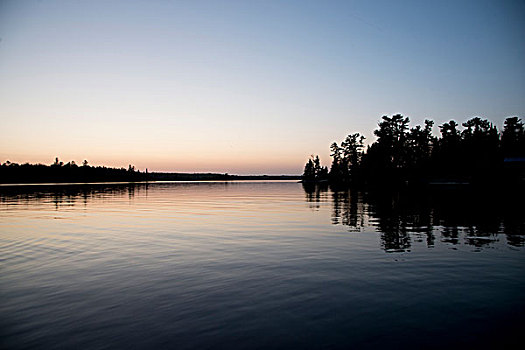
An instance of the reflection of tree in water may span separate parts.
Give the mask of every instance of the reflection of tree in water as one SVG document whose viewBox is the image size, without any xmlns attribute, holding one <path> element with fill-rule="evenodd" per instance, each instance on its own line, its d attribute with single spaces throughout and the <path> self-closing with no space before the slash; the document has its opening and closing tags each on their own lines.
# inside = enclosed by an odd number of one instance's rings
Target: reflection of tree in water
<svg viewBox="0 0 525 350">
<path fill-rule="evenodd" d="M 390 252 L 410 251 L 413 242 L 424 242 L 429 247 L 434 247 L 437 231 L 440 235 L 439 241 L 453 245 L 463 244 L 480 248 L 489 246 L 499 240 L 499 234 L 504 233 L 508 244 L 512 246 L 525 246 L 525 221 L 521 213 L 525 212 L 520 192 L 503 194 L 492 191 L 449 189 L 445 188 L 396 191 L 367 191 L 331 188 L 332 208 L 332 224 L 348 226 L 350 231 L 361 231 L 367 227 L 374 227 L 381 235 L 381 245 L 384 250 Z M 319 203 L 323 196 L 323 191 L 327 192 L 328 188 L 316 187 L 307 192 L 307 201 Z"/>
<path fill-rule="evenodd" d="M 486 217 L 481 213 L 478 225 L 471 225 L 464 229 L 466 235 L 465 240 L 467 244 L 475 246 L 479 248 L 486 246 L 488 246 L 492 243 L 498 241 L 498 235 L 500 223 L 499 220 L 491 220 L 491 222 L 483 222 Z"/>
<path fill-rule="evenodd" d="M 7 205 L 10 203 L 50 202 L 54 204 L 56 210 L 67 207 L 72 207 L 77 205 L 80 200 L 82 205 L 86 206 L 88 202 L 95 199 L 102 200 L 116 196 L 120 197 L 127 194 L 130 200 L 134 198 L 136 194 L 143 191 L 147 192 L 149 184 L 145 183 L 141 184 L 125 183 L 127 184 L 101 184 L 69 185 L 35 186 L 31 187 L 27 186 L 5 187 L 0 192 L 0 204 Z"/>
<path fill-rule="evenodd" d="M 326 196 L 328 188 L 328 185 L 324 184 L 303 183 L 303 190 L 304 188 L 307 203 L 309 203 L 310 208 L 315 209 L 319 209 L 321 201 L 326 201 Z"/>
<path fill-rule="evenodd" d="M 381 244 L 384 250 L 390 252 L 394 252 L 407 251 L 410 249 L 411 243 L 410 237 L 407 231 L 406 227 L 401 221 L 394 217 L 390 218 L 386 217 L 381 219 L 378 225 L 378 229 L 381 233 Z"/>
<path fill-rule="evenodd" d="M 503 219 L 502 227 L 507 239 L 507 243 L 513 246 L 520 247 L 525 246 L 525 210 L 524 191 L 516 193 L 515 197 L 506 202 L 506 215 Z"/>
<path fill-rule="evenodd" d="M 332 222 L 334 224 L 341 224 L 349 227 L 351 231 L 361 231 L 366 225 L 366 211 L 367 209 L 362 197 L 362 193 L 357 191 L 352 191 L 348 189 L 341 191 L 333 191 L 332 196 L 333 203 Z"/>
<path fill-rule="evenodd" d="M 427 246 L 432 247 L 435 241 L 432 208 L 429 204 L 427 199 L 423 197 L 417 198 L 409 197 L 400 192 L 370 191 L 361 196 L 368 204 L 372 224 L 381 235 L 381 245 L 384 250 L 390 252 L 398 252 L 410 250 L 413 239 L 426 241 Z"/>
<path fill-rule="evenodd" d="M 442 238 L 441 240 L 446 243 L 450 243 L 455 245 L 459 243 L 460 242 L 459 237 L 460 231 L 458 227 L 454 226 L 452 227 L 444 227 L 441 231 Z"/>
<path fill-rule="evenodd" d="M 503 221 L 508 214 L 500 196 L 487 191 L 453 190 L 441 190 L 430 193 L 436 213 L 434 220 L 435 224 L 445 227 L 442 233 L 442 241 L 454 244 L 460 244 L 462 240 L 459 236 L 463 236 L 463 243 L 480 248 L 484 246 L 488 246 L 498 240 L 498 234 Z"/>
</svg>

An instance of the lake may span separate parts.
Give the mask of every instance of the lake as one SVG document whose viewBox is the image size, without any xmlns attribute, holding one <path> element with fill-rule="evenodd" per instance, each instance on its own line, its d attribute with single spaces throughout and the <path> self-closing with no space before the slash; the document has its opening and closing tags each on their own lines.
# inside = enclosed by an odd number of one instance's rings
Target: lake
<svg viewBox="0 0 525 350">
<path fill-rule="evenodd" d="M 417 349 L 518 347 L 525 324 L 525 211 L 522 195 L 443 188 L 434 190 L 369 192 L 304 186 L 294 182 L 246 182 L 208 182 L 0 187 L 0 347 L 6 349 L 207 349 L 230 348 L 289 349 L 329 349 L 368 348 Z"/>
</svg>

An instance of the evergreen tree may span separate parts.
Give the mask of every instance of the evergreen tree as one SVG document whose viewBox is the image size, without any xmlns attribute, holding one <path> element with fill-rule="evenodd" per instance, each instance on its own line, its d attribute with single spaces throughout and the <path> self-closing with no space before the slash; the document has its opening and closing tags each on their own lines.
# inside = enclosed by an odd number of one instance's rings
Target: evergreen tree
<svg viewBox="0 0 525 350">
<path fill-rule="evenodd" d="M 335 141 L 334 141 L 330 147 L 331 152 L 330 156 L 332 157 L 332 163 L 329 175 L 330 175 L 331 180 L 336 182 L 341 180 L 344 176 L 342 170 L 343 165 L 342 160 L 342 150 Z"/>
<path fill-rule="evenodd" d="M 525 130 L 524 125 L 520 118 L 516 117 L 510 117 L 505 120 L 501 140 L 501 144 L 504 157 L 525 157 Z"/>
<path fill-rule="evenodd" d="M 358 133 L 354 133 L 347 136 L 345 140 L 342 143 L 343 157 L 343 161 L 345 168 L 345 172 L 351 176 L 352 176 L 354 171 L 358 168 L 360 163 L 362 154 L 362 150 L 364 147 L 363 142 L 365 138 Z"/>
<path fill-rule="evenodd" d="M 398 114 L 390 118 L 387 116 L 382 116 L 382 122 L 378 123 L 379 129 L 375 130 L 374 133 L 378 138 L 376 142 L 378 151 L 377 155 L 382 166 L 388 168 L 400 168 L 404 166 L 406 162 L 407 130 L 408 130 L 409 118 Z"/>
</svg>

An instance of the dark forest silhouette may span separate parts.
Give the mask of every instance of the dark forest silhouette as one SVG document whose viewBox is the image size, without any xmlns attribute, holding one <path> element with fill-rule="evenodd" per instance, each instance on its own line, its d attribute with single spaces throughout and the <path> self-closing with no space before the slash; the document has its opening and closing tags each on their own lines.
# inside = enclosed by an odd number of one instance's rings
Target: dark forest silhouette
<svg viewBox="0 0 525 350">
<path fill-rule="evenodd" d="M 80 167 L 73 160 L 65 164 L 57 158 L 54 163 L 50 165 L 38 164 L 20 164 L 7 161 L 0 165 L 0 183 L 8 184 L 19 183 L 75 183 L 98 182 L 129 182 L 152 181 L 219 181 L 242 180 L 299 180 L 301 176 L 279 175 L 235 175 L 215 173 L 177 173 L 155 172 L 142 171 L 138 170 L 131 164 L 127 168 L 114 168 L 102 166 L 90 166 L 85 159 Z"/>
<path fill-rule="evenodd" d="M 441 137 L 435 137 L 432 133 L 434 122 L 426 119 L 423 125 L 410 128 L 408 118 L 398 114 L 391 117 L 383 116 L 374 134 L 378 139 L 365 149 L 363 136 L 358 133 L 350 134 L 339 146 L 335 141 L 330 147 L 332 160 L 331 169 L 321 166 L 318 156 L 314 156 L 306 163 L 303 175 L 303 182 L 328 182 L 336 184 L 349 184 L 392 185 L 422 183 L 462 183 L 483 184 L 504 179 L 508 183 L 523 183 L 523 166 L 525 158 L 525 127 L 519 116 L 506 118 L 502 133 L 488 120 L 475 117 L 463 123 L 461 131 L 457 122 L 452 120 L 439 126 Z"/>
<path fill-rule="evenodd" d="M 23 164 L 12 163 L 8 161 L 0 165 L 0 182 L 5 183 L 31 183 L 60 182 L 99 182 L 103 181 L 112 182 L 130 182 L 147 180 L 148 175 L 147 170 L 143 172 L 136 170 L 134 166 L 130 164 L 127 168 L 114 168 L 102 166 L 90 166 L 85 159 L 80 167 L 73 160 L 65 164 L 57 158 L 54 163 L 50 165 L 38 164 L 31 164 L 27 163 Z"/>
</svg>

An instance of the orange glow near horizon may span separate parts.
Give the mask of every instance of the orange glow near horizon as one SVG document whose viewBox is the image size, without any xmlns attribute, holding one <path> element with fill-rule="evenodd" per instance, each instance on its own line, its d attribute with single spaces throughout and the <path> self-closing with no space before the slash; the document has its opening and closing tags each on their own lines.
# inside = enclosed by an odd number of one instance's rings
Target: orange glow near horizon
<svg viewBox="0 0 525 350">
<path fill-rule="evenodd" d="M 474 116 L 483 116 L 501 127 L 506 116 L 523 116 L 525 109 L 523 30 L 523 6 L 513 2 L 495 2 L 489 6 L 475 6 L 462 3 L 454 4 L 455 11 L 440 2 L 419 6 L 406 5 L 392 6 L 344 1 L 327 4 L 319 1 L 305 7 L 299 2 L 259 2 L 204 5 L 199 2 L 113 2 L 48 0 L 44 1 L 0 1 L 0 162 L 51 164 L 57 156 L 64 162 L 88 160 L 91 165 L 126 167 L 131 163 L 141 170 L 180 172 L 213 172 L 239 174 L 301 174 L 310 154 L 319 154 L 323 166 L 330 166 L 329 147 L 332 142 L 341 142 L 349 134 L 358 132 L 366 137 L 365 145 L 375 141 L 373 132 L 382 116 L 399 113 L 410 117 L 412 125 L 422 124 L 426 118 L 435 120 L 435 127 L 452 119 L 462 121 Z M 391 18 L 396 18 L 396 25 L 385 27 Z M 471 41 L 466 46 L 464 38 L 485 38 Z"/>
<path fill-rule="evenodd" d="M 65 163 L 73 161 L 79 166 L 85 158 L 91 166 L 103 166 L 121 168 L 127 168 L 129 164 L 133 165 L 137 169 L 141 171 L 158 172 L 204 173 L 224 173 L 244 175 L 266 174 L 271 175 L 300 175 L 304 166 L 304 161 L 291 158 L 271 158 L 252 160 L 245 158 L 241 158 L 229 159 L 225 157 L 213 159 L 187 159 L 179 158 L 173 161 L 161 158 L 153 159 L 137 157 L 133 159 L 123 161 L 119 159 L 108 156 L 87 157 L 65 157 L 58 155 L 59 160 Z M 21 157 L 8 157 L 2 153 L 2 163 L 8 160 L 12 162 L 21 164 L 26 163 L 51 165 L 54 161 L 56 157 L 37 157 L 33 156 Z M 265 164 L 271 164 L 271 166 L 265 166 Z"/>
</svg>

